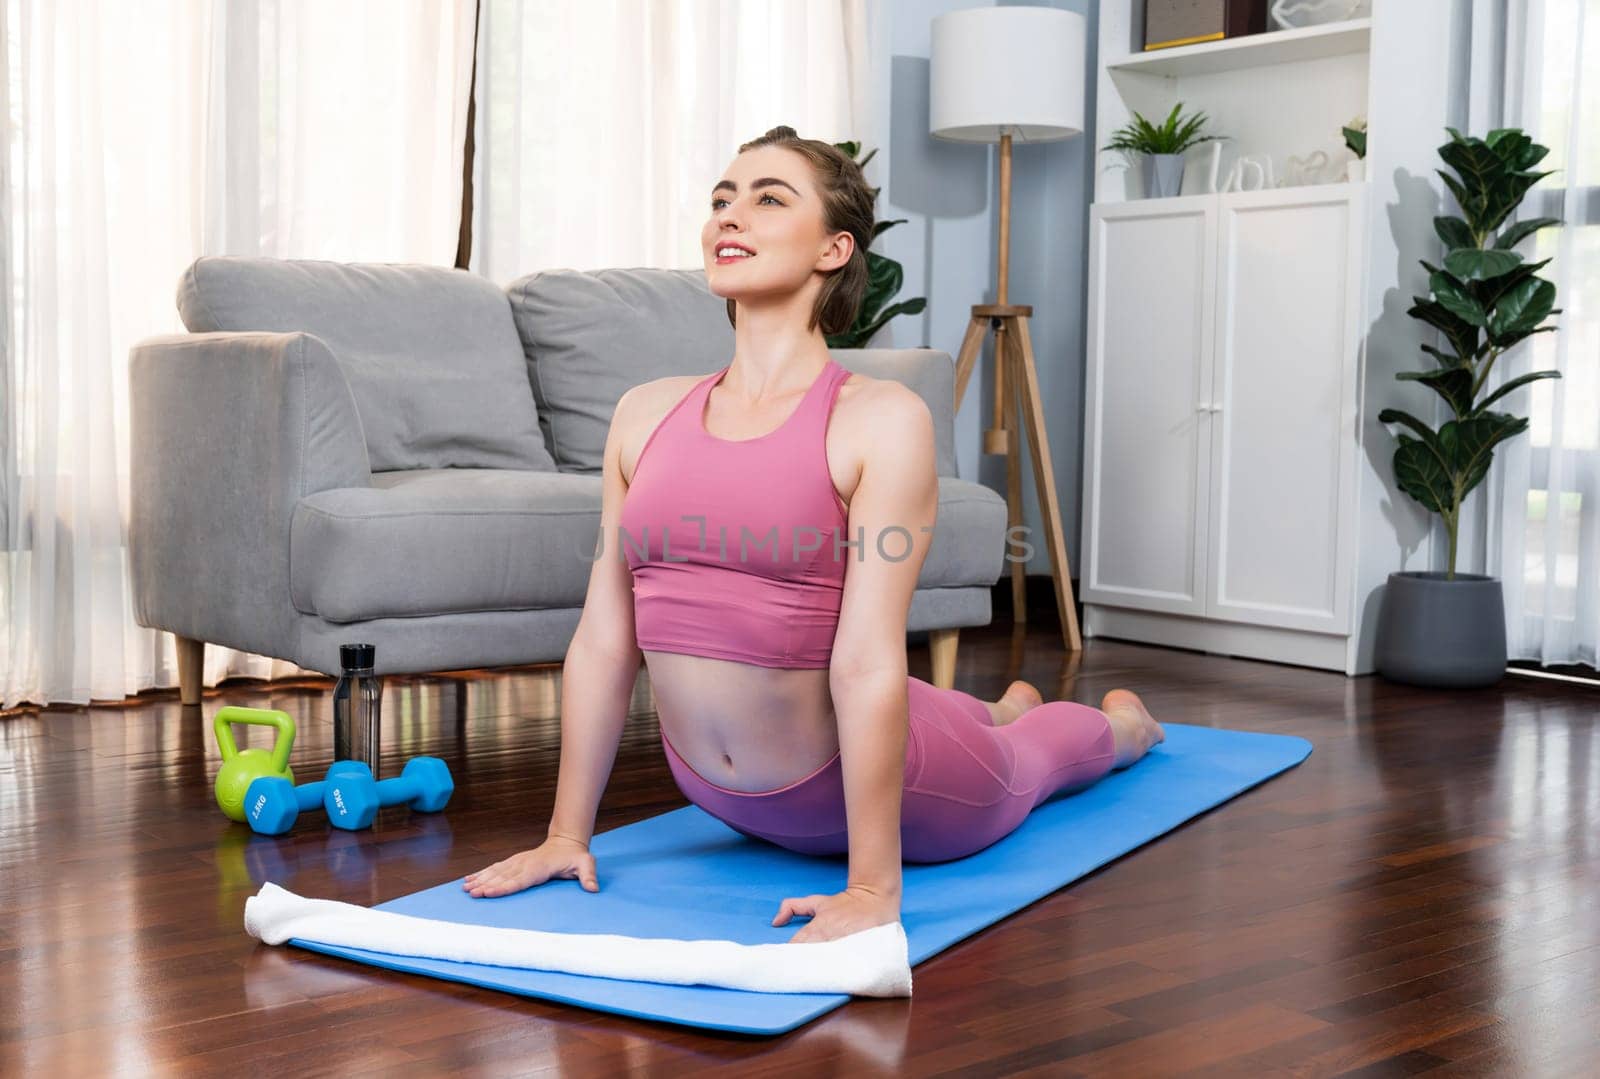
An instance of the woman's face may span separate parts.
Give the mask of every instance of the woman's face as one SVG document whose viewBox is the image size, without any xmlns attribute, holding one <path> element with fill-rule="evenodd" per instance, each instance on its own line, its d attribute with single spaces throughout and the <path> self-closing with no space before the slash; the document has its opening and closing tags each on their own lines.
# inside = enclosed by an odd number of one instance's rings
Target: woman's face
<svg viewBox="0 0 1600 1079">
<path fill-rule="evenodd" d="M 821 198 L 813 184 L 810 166 L 804 157 L 786 148 L 770 146 L 749 150 L 738 155 L 710 194 L 710 213 L 702 231 L 703 256 L 710 292 L 724 298 L 788 295 L 802 288 L 814 273 L 826 273 L 846 263 L 854 246 L 848 231 L 831 236 L 825 231 Z M 718 251 L 732 245 L 754 254 L 722 257 Z"/>
</svg>

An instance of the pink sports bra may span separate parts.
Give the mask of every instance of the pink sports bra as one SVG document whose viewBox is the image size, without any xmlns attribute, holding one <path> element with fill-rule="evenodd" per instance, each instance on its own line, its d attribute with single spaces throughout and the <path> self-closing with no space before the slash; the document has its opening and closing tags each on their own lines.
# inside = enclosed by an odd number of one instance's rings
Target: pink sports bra
<svg viewBox="0 0 1600 1079">
<path fill-rule="evenodd" d="M 847 547 L 848 514 L 831 481 L 824 437 L 834 401 L 850 372 L 831 359 L 788 419 L 768 434 L 747 440 L 722 439 L 704 430 L 704 408 L 710 392 L 732 365 L 702 379 L 657 425 L 642 449 L 622 507 L 617 538 L 632 571 L 637 645 L 642 649 L 687 654 L 787 669 L 828 667 L 837 625 L 846 566 L 855 548 Z"/>
</svg>

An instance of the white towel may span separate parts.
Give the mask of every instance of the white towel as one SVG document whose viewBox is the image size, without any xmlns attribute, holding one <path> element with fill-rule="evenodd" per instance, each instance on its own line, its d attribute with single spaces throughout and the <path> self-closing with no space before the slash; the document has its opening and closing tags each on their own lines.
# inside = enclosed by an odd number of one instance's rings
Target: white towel
<svg viewBox="0 0 1600 1079">
<path fill-rule="evenodd" d="M 899 920 L 827 942 L 747 945 L 723 939 L 685 940 L 500 928 L 422 918 L 375 910 L 343 902 L 306 898 L 267 882 L 245 903 L 244 922 L 248 934 L 274 946 L 292 939 L 391 954 L 506 967 L 529 968 L 609 978 L 729 988 L 770 993 L 840 993 L 873 997 L 910 997 L 912 984 L 907 937 Z"/>
</svg>

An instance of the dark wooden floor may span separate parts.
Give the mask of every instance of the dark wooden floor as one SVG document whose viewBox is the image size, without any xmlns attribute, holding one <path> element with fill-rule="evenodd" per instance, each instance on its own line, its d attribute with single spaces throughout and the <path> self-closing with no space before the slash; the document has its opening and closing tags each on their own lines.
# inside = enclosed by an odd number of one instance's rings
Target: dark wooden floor
<svg viewBox="0 0 1600 1079">
<path fill-rule="evenodd" d="M 1159 719 L 1307 736 L 1317 747 L 1306 763 L 983 931 L 918 967 L 912 1000 L 857 1000 L 779 1039 L 713 1035 L 356 965 L 294 949 L 259 946 L 242 931 L 242 903 L 267 878 L 306 894 L 372 904 L 448 880 L 537 840 L 549 818 L 558 759 L 560 670 L 389 680 L 384 705 L 386 764 L 423 751 L 448 758 L 458 790 L 441 816 L 387 810 L 373 832 L 335 833 L 315 822 L 280 840 L 259 839 L 221 817 L 211 798 L 216 752 L 205 720 L 170 697 L 0 718 L 0 1075 L 212 1074 L 244 1065 L 254 1074 L 863 1075 L 1595 1075 L 1600 1042 L 1600 693 L 1577 686 L 1517 677 L 1478 693 L 1429 692 L 1295 668 L 1092 640 L 1075 671 L 1047 626 L 1016 636 L 1006 625 L 963 633 L 957 685 L 992 700 L 1014 676 L 1029 678 L 1049 696 L 1095 703 L 1113 685 L 1139 689 Z M 684 805 L 664 763 L 642 678 L 598 831 Z M 236 683 L 206 696 L 205 719 L 226 703 L 284 708 L 302 725 L 294 756 L 304 779 L 319 777 L 330 755 L 328 682 Z M 927 652 L 912 650 L 912 673 L 929 677 Z"/>
</svg>

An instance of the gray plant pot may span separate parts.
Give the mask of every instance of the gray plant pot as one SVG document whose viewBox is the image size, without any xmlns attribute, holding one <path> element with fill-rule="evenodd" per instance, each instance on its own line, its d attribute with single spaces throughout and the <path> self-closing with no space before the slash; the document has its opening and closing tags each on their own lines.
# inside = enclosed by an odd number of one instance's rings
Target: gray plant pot
<svg viewBox="0 0 1600 1079">
<path fill-rule="evenodd" d="M 1438 572 L 1390 573 L 1381 603 L 1375 642 L 1375 658 L 1378 672 L 1389 680 L 1413 685 L 1443 688 L 1480 688 L 1498 683 L 1504 675 L 1507 659 L 1504 606 L 1501 582 L 1495 578 L 1458 572 L 1453 580 Z"/>
<path fill-rule="evenodd" d="M 1146 198 L 1172 197 L 1180 194 L 1184 172 L 1184 154 L 1145 154 L 1142 160 Z"/>
</svg>

